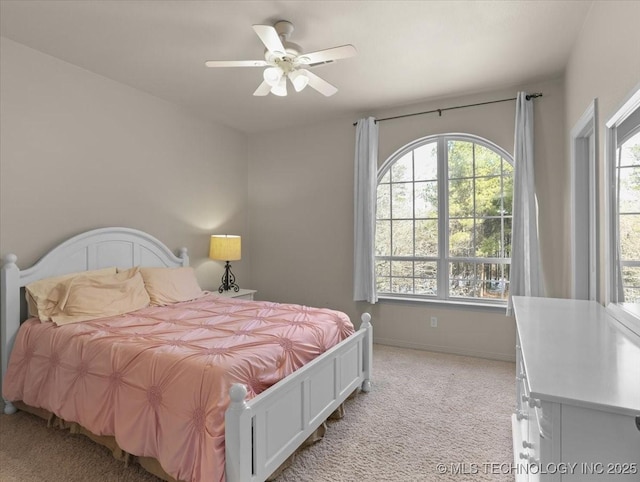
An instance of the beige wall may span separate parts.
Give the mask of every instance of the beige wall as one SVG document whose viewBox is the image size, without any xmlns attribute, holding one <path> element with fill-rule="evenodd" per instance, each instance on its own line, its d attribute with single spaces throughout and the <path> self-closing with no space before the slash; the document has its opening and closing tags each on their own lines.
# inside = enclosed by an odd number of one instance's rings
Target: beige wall
<svg viewBox="0 0 640 482">
<path fill-rule="evenodd" d="M 352 301 L 353 198 L 354 114 L 353 118 L 345 118 L 280 132 L 256 134 L 249 137 L 249 221 L 251 228 L 251 280 L 260 298 L 336 308 L 345 311 L 356 321 L 360 312 L 370 309 L 374 318 L 375 336 L 378 342 L 513 360 L 515 331 L 513 319 L 501 313 L 458 308 L 426 303 L 405 303 L 384 301 L 373 307 Z M 567 269 L 563 260 L 568 257 L 562 236 L 565 217 L 561 186 L 565 182 L 563 125 L 564 91 L 562 81 L 557 80 L 512 89 L 371 113 L 379 117 L 511 97 L 519 90 L 544 91 L 544 97 L 535 101 L 536 129 L 536 174 L 540 190 L 541 225 L 546 278 L 551 296 L 564 296 L 566 289 Z M 436 115 L 419 116 L 381 123 L 380 128 L 380 162 L 409 141 L 427 135 L 449 132 L 465 132 L 482 136 L 513 152 L 515 102 L 445 112 L 441 118 Z M 438 316 L 439 328 L 429 328 L 430 316 Z"/>
<path fill-rule="evenodd" d="M 598 99 L 599 161 L 599 186 L 600 220 L 604 220 L 604 145 L 606 122 L 621 106 L 630 92 L 640 84 L 640 1 L 596 1 L 593 5 L 586 19 L 580 36 L 577 40 L 568 63 L 565 76 L 566 100 L 566 137 L 594 99 Z M 600 271 L 604 273 L 604 246 L 601 242 L 600 257 Z M 605 227 L 602 221 L 600 227 L 600 240 L 604 239 Z M 604 289 L 604 275 L 600 284 L 602 294 Z"/>
<path fill-rule="evenodd" d="M 143 230 L 159 238 L 171 248 L 187 247 L 201 283 L 204 288 L 218 287 L 222 264 L 208 260 L 208 236 L 215 232 L 247 234 L 247 141 L 244 135 L 232 129 L 201 120 L 169 103 L 6 39 L 1 38 L 0 73 L 1 132 L 0 147 L 0 254 L 16 253 L 19 267 L 28 267 L 49 249 L 73 235 L 89 229 L 106 226 L 126 226 Z M 249 253 L 235 268 L 240 281 L 247 278 Z"/>
</svg>

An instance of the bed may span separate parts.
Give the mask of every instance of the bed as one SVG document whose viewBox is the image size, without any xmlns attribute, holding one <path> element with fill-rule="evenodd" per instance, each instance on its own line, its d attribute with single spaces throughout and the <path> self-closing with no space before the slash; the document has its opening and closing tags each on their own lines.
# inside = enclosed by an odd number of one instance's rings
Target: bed
<svg viewBox="0 0 640 482">
<path fill-rule="evenodd" d="M 91 420 L 103 418 L 99 435 L 111 435 L 126 446 L 149 419 L 157 421 L 130 453 L 144 457 L 153 454 L 167 473 L 180 481 L 226 480 L 231 482 L 264 481 L 356 390 L 369 391 L 371 386 L 372 329 L 369 315 L 364 313 L 359 330 L 354 330 L 345 314 L 302 306 L 228 299 L 210 295 L 172 307 L 150 307 L 118 317 L 75 324 L 73 330 L 56 330 L 36 319 L 27 319 L 22 287 L 38 280 L 60 275 L 115 266 L 122 270 L 139 266 L 173 268 L 189 266 L 189 259 L 185 247 L 175 256 L 163 243 L 143 232 L 127 228 L 102 228 L 77 235 L 52 250 L 31 268 L 19 270 L 15 254 L 4 256 L 1 274 L 1 325 L 3 383 L 7 374 L 19 369 L 9 366 L 11 351 L 17 338 L 15 366 L 34 354 L 25 348 L 38 330 L 51 332 L 55 341 L 79 361 L 89 349 L 78 340 L 91 340 L 102 355 L 91 356 L 93 379 L 111 377 L 114 372 L 114 350 L 131 362 L 153 357 L 154 368 L 125 382 L 129 385 L 167 365 L 186 364 L 189 373 L 200 373 L 200 382 L 194 384 L 185 376 L 174 377 L 165 387 L 155 384 L 142 393 L 146 407 L 152 406 L 151 416 L 127 412 L 125 404 L 115 401 L 104 405 L 111 395 L 92 385 L 71 396 L 59 396 L 54 406 L 42 407 L 71 422 L 77 412 Z M 257 327 L 261 336 L 277 341 L 281 349 L 278 353 L 292 353 L 289 357 L 273 354 L 273 350 L 253 351 L 253 358 L 238 357 L 238 365 L 212 363 L 243 344 L 220 347 L 219 332 L 228 331 L 235 341 L 252 334 L 245 326 Z M 182 447 L 185 453 L 171 453 L 171 443 L 177 436 L 179 426 L 186 423 L 191 432 L 216 436 L 216 427 L 224 433 L 221 442 Z M 6 414 L 14 413 L 17 393 L 35 401 L 47 377 L 39 379 L 33 375 L 35 387 L 22 380 L 19 389 L 8 383 L 12 396 L 4 396 Z M 270 360 L 277 365 L 277 377 L 266 380 L 254 374 Z M 168 391 L 176 392 L 192 405 L 178 406 L 167 412 L 157 409 L 177 397 Z M 121 430 L 115 428 L 115 421 L 133 417 L 145 423 Z M 92 398 L 93 413 L 75 407 L 79 399 Z M 49 358 L 54 366 L 72 365 L 56 353 Z M 87 374 L 88 368 L 81 361 L 73 382 Z M 214 406 L 192 402 L 210 396 L 215 399 Z M 293 355 L 292 345 L 305 347 L 302 355 Z M 153 349 L 140 343 L 146 338 L 156 340 Z M 188 414 L 175 421 L 169 412 Z M 205 344 L 212 337 L 217 340 L 213 347 Z M 188 328 L 186 333 L 176 331 L 182 324 Z M 70 340 L 57 339 L 67 332 Z M 187 356 L 178 357 L 178 353 L 186 350 Z M 275 320 L 278 327 L 266 323 Z M 139 352 L 131 352 L 140 344 Z"/>
</svg>

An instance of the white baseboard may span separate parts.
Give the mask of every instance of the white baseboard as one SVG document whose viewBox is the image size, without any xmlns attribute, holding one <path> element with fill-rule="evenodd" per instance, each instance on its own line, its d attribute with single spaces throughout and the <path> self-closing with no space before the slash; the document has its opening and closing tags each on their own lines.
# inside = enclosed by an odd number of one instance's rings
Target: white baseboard
<svg viewBox="0 0 640 482">
<path fill-rule="evenodd" d="M 453 347 L 423 344 L 409 342 L 393 339 L 375 337 L 374 333 L 374 343 L 384 345 L 428 351 L 475 357 L 502 361 L 515 362 L 515 346 L 513 355 L 499 353 L 487 352 L 463 349 Z"/>
</svg>

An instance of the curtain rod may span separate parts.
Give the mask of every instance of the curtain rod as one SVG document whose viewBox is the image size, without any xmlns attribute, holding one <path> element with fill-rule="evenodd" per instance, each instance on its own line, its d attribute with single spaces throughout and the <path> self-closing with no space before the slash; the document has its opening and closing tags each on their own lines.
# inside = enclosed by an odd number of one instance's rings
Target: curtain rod
<svg viewBox="0 0 640 482">
<path fill-rule="evenodd" d="M 375 120 L 376 123 L 384 121 L 419 115 L 428 114 L 437 112 L 442 117 L 442 112 L 451 110 L 497 103 L 517 100 L 517 96 L 513 98 L 510 98 L 478 103 L 444 108 L 421 112 L 413 113 L 378 119 Z M 525 98 L 529 100 L 544 96 L 542 93 L 534 93 L 532 94 L 527 94 Z M 357 126 L 357 122 L 353 122 L 353 126 Z"/>
</svg>

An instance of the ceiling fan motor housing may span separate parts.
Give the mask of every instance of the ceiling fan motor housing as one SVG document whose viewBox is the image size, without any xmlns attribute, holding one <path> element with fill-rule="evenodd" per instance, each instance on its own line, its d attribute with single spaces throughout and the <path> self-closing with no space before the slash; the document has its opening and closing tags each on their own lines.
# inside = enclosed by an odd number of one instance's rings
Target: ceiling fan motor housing
<svg viewBox="0 0 640 482">
<path fill-rule="evenodd" d="M 284 20 L 280 20 L 273 25 L 276 31 L 281 38 L 286 41 L 290 36 L 294 30 L 294 26 L 291 22 Z"/>
</svg>

